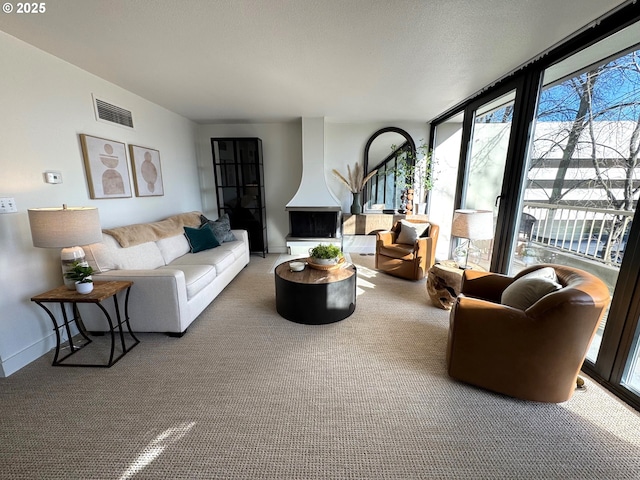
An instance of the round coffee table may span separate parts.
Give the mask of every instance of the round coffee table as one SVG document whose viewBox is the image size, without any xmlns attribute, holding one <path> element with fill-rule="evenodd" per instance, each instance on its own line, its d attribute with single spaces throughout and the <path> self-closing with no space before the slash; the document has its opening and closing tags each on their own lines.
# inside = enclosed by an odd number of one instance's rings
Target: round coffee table
<svg viewBox="0 0 640 480">
<path fill-rule="evenodd" d="M 275 270 L 276 307 L 279 314 L 286 319 L 298 323 L 316 325 L 332 323 L 345 319 L 355 311 L 356 303 L 356 267 L 352 264 L 346 263 L 333 270 L 317 270 L 307 265 L 304 270 L 297 272 L 291 271 L 287 261 L 277 266 Z M 295 261 L 306 261 L 306 257 Z"/>
</svg>

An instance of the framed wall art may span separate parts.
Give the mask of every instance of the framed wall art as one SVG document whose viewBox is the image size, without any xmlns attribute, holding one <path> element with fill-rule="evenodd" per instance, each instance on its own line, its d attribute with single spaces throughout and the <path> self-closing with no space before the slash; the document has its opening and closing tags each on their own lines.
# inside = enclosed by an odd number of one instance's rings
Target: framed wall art
<svg viewBox="0 0 640 480">
<path fill-rule="evenodd" d="M 136 195 L 140 197 L 147 196 L 160 196 L 164 195 L 159 151 L 149 148 L 133 145 L 129 145 L 135 189 Z"/>
<path fill-rule="evenodd" d="M 132 196 L 126 152 L 126 148 L 124 143 L 83 134 L 80 135 L 85 167 L 91 199 L 126 198 Z"/>
</svg>

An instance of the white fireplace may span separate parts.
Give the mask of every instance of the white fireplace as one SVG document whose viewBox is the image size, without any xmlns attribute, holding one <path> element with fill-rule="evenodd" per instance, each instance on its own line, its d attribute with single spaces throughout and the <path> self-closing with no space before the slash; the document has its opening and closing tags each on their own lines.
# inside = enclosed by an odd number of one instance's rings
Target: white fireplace
<svg viewBox="0 0 640 480">
<path fill-rule="evenodd" d="M 289 213 L 289 234 L 286 239 L 286 245 L 290 255 L 307 255 L 308 250 L 319 243 L 332 244 L 342 247 L 342 209 L 340 203 L 330 190 L 326 182 L 324 158 L 324 117 L 315 117 L 313 118 L 302 118 L 302 179 L 297 191 L 293 198 L 286 204 L 286 209 Z"/>
</svg>

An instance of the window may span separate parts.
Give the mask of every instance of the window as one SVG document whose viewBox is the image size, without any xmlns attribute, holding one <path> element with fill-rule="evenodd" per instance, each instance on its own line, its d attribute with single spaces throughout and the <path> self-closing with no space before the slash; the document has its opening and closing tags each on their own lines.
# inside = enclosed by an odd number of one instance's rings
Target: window
<svg viewBox="0 0 640 480">
<path fill-rule="evenodd" d="M 640 221 L 634 222 L 640 187 L 640 46 L 640 3 L 627 5 L 478 95 L 432 121 L 431 138 L 436 168 L 441 169 L 442 132 L 456 123 L 460 159 L 456 190 L 447 212 L 433 212 L 438 215 L 453 216 L 453 209 L 466 206 L 487 209 L 490 197 L 498 197 L 493 205 L 496 225 L 489 267 L 494 271 L 512 274 L 529 264 L 536 262 L 566 263 L 594 273 L 609 284 L 613 299 L 607 316 L 601 323 L 583 369 L 640 410 Z M 488 162 L 498 166 L 497 159 L 503 159 L 503 169 L 490 169 L 492 181 L 486 182 Z M 447 235 L 446 222 L 440 222 L 443 236 Z"/>
</svg>

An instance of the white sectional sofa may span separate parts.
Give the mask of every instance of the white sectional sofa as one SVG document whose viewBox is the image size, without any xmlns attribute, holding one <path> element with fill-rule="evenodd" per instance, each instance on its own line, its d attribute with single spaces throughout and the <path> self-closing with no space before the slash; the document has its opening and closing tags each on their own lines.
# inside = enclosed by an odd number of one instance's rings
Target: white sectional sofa
<svg viewBox="0 0 640 480">
<path fill-rule="evenodd" d="M 87 260 L 97 273 L 93 275 L 94 281 L 121 280 L 133 281 L 129 299 L 129 316 L 133 332 L 164 332 L 174 336 L 181 336 L 198 316 L 250 261 L 248 234 L 243 230 L 230 230 L 236 240 L 224 242 L 220 246 L 195 253 L 190 253 L 191 246 L 184 233 L 184 226 L 198 228 L 201 224 L 201 212 L 192 212 L 173 216 L 158 222 L 132 225 L 103 231 L 103 242 L 84 246 Z M 104 316 L 95 306 L 81 304 L 81 315 L 87 330 L 99 332 L 109 329 Z M 113 312 L 112 301 L 105 301 L 103 305 Z"/>
</svg>

